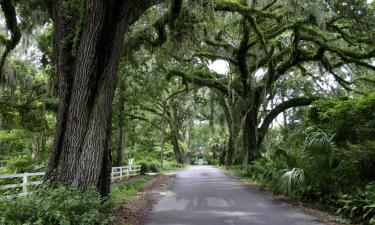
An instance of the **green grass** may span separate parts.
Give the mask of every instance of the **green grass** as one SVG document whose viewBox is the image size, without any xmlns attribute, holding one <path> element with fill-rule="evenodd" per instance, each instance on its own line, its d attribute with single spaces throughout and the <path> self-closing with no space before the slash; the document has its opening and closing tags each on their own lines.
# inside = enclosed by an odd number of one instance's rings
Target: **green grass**
<svg viewBox="0 0 375 225">
<path fill-rule="evenodd" d="M 113 185 L 112 188 L 110 196 L 111 200 L 115 205 L 118 204 L 125 203 L 129 200 L 128 199 L 134 196 L 144 188 L 147 183 L 150 179 L 150 177 L 148 176 L 140 176 L 136 178 L 136 179 L 122 183 Z"/>
<path fill-rule="evenodd" d="M 163 168 L 161 168 L 161 172 L 164 173 L 172 172 L 177 170 L 183 168 L 187 167 L 187 165 L 184 165 L 180 164 L 176 166 L 177 165 L 170 165 L 166 164 L 168 165 L 163 166 Z"/>
</svg>

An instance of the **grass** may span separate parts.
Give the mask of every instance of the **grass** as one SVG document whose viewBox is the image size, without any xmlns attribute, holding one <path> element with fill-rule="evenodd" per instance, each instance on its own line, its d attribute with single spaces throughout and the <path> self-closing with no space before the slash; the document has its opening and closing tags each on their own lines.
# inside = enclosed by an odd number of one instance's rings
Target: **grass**
<svg viewBox="0 0 375 225">
<path fill-rule="evenodd" d="M 161 173 L 167 173 L 171 172 L 184 168 L 185 168 L 189 165 L 184 165 L 180 167 L 176 167 L 172 166 L 173 167 L 166 165 L 161 169 Z"/>
<path fill-rule="evenodd" d="M 111 201 L 112 201 L 114 205 L 125 203 L 129 200 L 128 199 L 132 197 L 137 195 L 137 193 L 141 191 L 145 187 L 147 183 L 153 177 L 147 176 L 138 176 L 133 179 L 126 181 L 122 183 L 114 184 L 112 187 L 110 195 Z M 161 171 L 161 173 L 166 173 L 174 171 L 184 167 L 186 166 L 178 167 L 174 165 L 170 166 L 166 165 L 165 166 Z"/>
<path fill-rule="evenodd" d="M 113 185 L 110 196 L 112 202 L 116 205 L 116 204 L 125 203 L 129 200 L 128 199 L 134 196 L 143 189 L 146 185 L 150 178 L 149 176 L 139 176 L 132 180 L 126 181 L 123 183 L 121 183 Z"/>
</svg>

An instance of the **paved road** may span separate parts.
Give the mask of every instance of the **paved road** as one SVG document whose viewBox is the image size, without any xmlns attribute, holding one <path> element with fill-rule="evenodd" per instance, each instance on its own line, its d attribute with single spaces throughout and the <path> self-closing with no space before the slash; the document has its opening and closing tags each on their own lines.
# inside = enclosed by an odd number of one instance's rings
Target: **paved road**
<svg viewBox="0 0 375 225">
<path fill-rule="evenodd" d="M 154 207 L 153 211 L 146 217 L 145 225 L 324 225 L 313 217 L 304 213 L 300 210 L 292 207 L 285 203 L 273 199 L 269 196 L 225 174 L 223 170 L 208 166 L 195 166 L 178 172 L 175 182 L 172 186 L 170 191 L 165 194 Z"/>
</svg>

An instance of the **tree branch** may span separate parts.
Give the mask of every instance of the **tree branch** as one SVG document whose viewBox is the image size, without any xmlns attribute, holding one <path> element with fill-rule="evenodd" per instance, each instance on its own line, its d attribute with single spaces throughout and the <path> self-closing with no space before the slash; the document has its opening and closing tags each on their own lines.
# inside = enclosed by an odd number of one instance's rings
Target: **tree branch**
<svg viewBox="0 0 375 225">
<path fill-rule="evenodd" d="M 150 26 L 143 29 L 132 35 L 125 40 L 124 49 L 124 54 L 128 55 L 137 50 L 143 45 L 148 44 L 152 47 L 159 47 L 163 45 L 167 40 L 167 35 L 166 26 L 168 25 L 173 28 L 173 22 L 177 19 L 180 14 L 182 10 L 183 0 L 173 0 L 169 10 L 160 17 Z M 154 37 L 152 31 L 156 31 L 158 35 L 156 39 Z M 163 2 L 162 0 L 157 3 Z"/>
<path fill-rule="evenodd" d="M 309 105 L 313 102 L 319 99 L 318 97 L 299 97 L 297 98 L 291 99 L 281 103 L 274 108 L 269 113 L 264 119 L 259 129 L 258 130 L 259 140 L 263 140 L 264 137 L 267 132 L 268 129 L 273 120 L 281 113 L 286 110 L 290 108 Z"/>
<path fill-rule="evenodd" d="M 261 17 L 269 18 L 278 20 L 283 16 L 278 14 L 271 12 L 266 11 L 267 7 L 263 10 L 253 6 L 248 6 L 242 5 L 239 1 L 227 0 L 216 0 L 215 3 L 215 10 L 219 11 L 236 12 L 240 13 L 241 14 L 246 17 L 248 16 L 255 15 Z"/>
<path fill-rule="evenodd" d="M 6 58 L 10 52 L 10 51 L 14 49 L 19 42 L 21 38 L 21 32 L 18 26 L 17 22 L 16 11 L 14 6 L 11 0 L 1 0 L 0 5 L 4 14 L 6 23 L 7 29 L 11 31 L 11 39 L 7 39 L 4 35 L 0 35 L 0 40 L 1 44 L 5 45 L 5 50 L 2 55 L 0 59 L 0 83 L 2 80 L 4 63 L 5 63 Z"/>
<path fill-rule="evenodd" d="M 188 75 L 184 73 L 181 71 L 173 69 L 168 71 L 167 78 L 169 79 L 172 77 L 177 76 L 181 78 L 182 78 L 183 82 L 190 83 L 192 83 L 199 86 L 213 88 L 217 90 L 226 95 L 229 95 L 229 92 L 227 86 L 220 82 L 216 80 L 212 79 L 205 79 L 203 78 L 208 76 L 212 77 L 211 75 L 206 72 L 202 71 L 195 71 L 192 75 Z"/>
</svg>

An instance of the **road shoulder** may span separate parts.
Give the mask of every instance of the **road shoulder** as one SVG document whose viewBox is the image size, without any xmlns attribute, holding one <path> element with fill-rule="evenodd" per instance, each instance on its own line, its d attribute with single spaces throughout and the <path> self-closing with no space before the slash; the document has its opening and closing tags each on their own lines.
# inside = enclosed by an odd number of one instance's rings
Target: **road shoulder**
<svg viewBox="0 0 375 225">
<path fill-rule="evenodd" d="M 138 192 L 136 196 L 132 197 L 124 203 L 120 204 L 115 207 L 115 224 L 120 225 L 139 225 L 143 224 L 144 220 L 149 212 L 151 211 L 153 206 L 159 199 L 162 195 L 162 193 L 166 192 L 173 183 L 176 175 L 173 171 L 172 173 L 163 174 L 152 176 L 145 186 L 142 191 Z"/>
<path fill-rule="evenodd" d="M 254 188 L 259 191 L 265 194 L 270 196 L 274 199 L 281 202 L 291 205 L 291 207 L 295 207 L 310 215 L 315 217 L 326 224 L 327 225 L 356 225 L 354 224 L 346 223 L 342 223 L 336 220 L 338 219 L 333 215 L 329 213 L 318 209 L 309 204 L 299 201 L 295 199 L 292 199 L 282 195 L 275 195 L 271 192 L 260 188 L 259 184 L 257 184 L 248 179 L 234 175 L 233 171 L 219 167 L 216 167 L 219 169 L 229 176 L 247 185 L 252 188 Z"/>
</svg>

